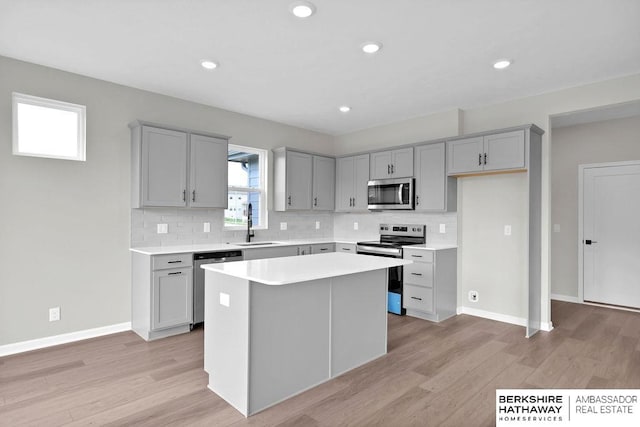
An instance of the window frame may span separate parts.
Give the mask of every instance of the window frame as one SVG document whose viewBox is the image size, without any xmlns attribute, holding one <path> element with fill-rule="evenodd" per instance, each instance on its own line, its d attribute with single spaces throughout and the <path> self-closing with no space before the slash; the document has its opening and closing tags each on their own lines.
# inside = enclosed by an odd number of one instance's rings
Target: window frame
<svg viewBox="0 0 640 427">
<path fill-rule="evenodd" d="M 72 103 L 15 92 L 12 92 L 12 154 L 19 156 L 35 157 L 79 161 L 86 161 L 86 106 Z M 76 156 L 70 156 L 58 155 L 52 154 L 24 152 L 20 151 L 19 128 L 18 124 L 19 120 L 18 109 L 19 104 L 31 105 L 35 106 L 76 113 L 78 117 L 76 133 L 77 137 Z"/>
<path fill-rule="evenodd" d="M 268 190 L 267 181 L 268 173 L 267 169 L 268 165 L 268 150 L 233 144 L 228 144 L 228 150 L 240 151 L 258 155 L 260 172 L 259 183 L 259 187 L 245 187 L 228 185 L 228 193 L 233 191 L 240 192 L 256 192 L 260 193 L 260 204 L 259 208 L 260 222 L 259 226 L 251 227 L 255 230 L 268 230 L 268 211 L 267 207 L 268 201 Z M 246 230 L 246 225 L 227 225 L 223 219 L 223 231 L 230 231 Z"/>
</svg>

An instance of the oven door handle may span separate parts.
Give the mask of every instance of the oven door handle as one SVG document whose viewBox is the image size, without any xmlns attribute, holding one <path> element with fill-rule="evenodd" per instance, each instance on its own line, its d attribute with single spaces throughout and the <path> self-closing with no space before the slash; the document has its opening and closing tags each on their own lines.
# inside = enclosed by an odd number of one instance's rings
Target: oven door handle
<svg viewBox="0 0 640 427">
<path fill-rule="evenodd" d="M 394 249 L 381 248 L 377 247 L 362 245 L 358 245 L 355 253 L 361 254 L 379 256 L 389 256 L 400 257 L 401 255 L 398 250 Z"/>
</svg>

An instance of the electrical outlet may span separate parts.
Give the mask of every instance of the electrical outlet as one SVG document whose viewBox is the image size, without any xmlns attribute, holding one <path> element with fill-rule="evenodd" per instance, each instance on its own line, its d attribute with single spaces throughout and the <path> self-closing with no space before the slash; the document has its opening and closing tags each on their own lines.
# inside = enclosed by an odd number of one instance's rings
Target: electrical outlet
<svg viewBox="0 0 640 427">
<path fill-rule="evenodd" d="M 157 224 L 157 233 L 160 234 L 167 234 L 168 232 L 168 224 Z"/>
<path fill-rule="evenodd" d="M 60 320 L 60 307 L 49 308 L 49 321 L 51 322 Z"/>
<path fill-rule="evenodd" d="M 446 233 L 446 225 L 444 224 L 439 224 L 439 232 L 443 234 Z"/>
<path fill-rule="evenodd" d="M 510 236 L 512 233 L 512 229 L 510 225 L 505 225 L 504 228 L 504 235 L 506 236 Z"/>
<path fill-rule="evenodd" d="M 474 302 L 478 302 L 479 298 L 479 294 L 478 291 L 477 291 L 471 290 L 473 291 L 469 291 L 468 296 L 469 301 Z"/>
<path fill-rule="evenodd" d="M 354 222 L 353 224 L 353 228 L 354 230 L 358 230 L 359 228 L 358 222 Z"/>
<path fill-rule="evenodd" d="M 317 221 L 315 223 L 315 229 L 318 230 L 320 229 L 320 223 L 321 222 Z"/>
<path fill-rule="evenodd" d="M 208 233 L 211 231 L 210 228 L 210 222 L 204 222 L 203 231 L 203 232 Z"/>
<path fill-rule="evenodd" d="M 280 230 L 287 230 L 287 223 L 285 222 L 280 222 Z"/>
</svg>

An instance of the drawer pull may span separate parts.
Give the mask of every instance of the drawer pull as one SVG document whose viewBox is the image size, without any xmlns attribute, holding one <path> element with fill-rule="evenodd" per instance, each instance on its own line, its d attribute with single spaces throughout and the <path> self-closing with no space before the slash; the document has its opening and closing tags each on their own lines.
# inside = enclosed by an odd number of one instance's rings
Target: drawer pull
<svg viewBox="0 0 640 427">
<path fill-rule="evenodd" d="M 181 272 L 170 272 L 172 273 L 168 273 L 168 275 L 179 275 L 183 273 Z"/>
<path fill-rule="evenodd" d="M 180 263 L 184 262 L 181 260 L 177 260 L 173 261 L 169 261 L 168 264 Z"/>
<path fill-rule="evenodd" d="M 413 272 L 410 274 L 417 276 L 422 276 L 422 273 L 417 273 Z"/>
<path fill-rule="evenodd" d="M 411 298 L 417 300 L 422 301 L 422 298 L 412 296 Z"/>
<path fill-rule="evenodd" d="M 343 251 L 351 251 L 351 249 L 349 248 L 342 248 Z"/>
<path fill-rule="evenodd" d="M 420 255 L 410 255 L 413 257 L 421 258 L 424 256 Z"/>
</svg>

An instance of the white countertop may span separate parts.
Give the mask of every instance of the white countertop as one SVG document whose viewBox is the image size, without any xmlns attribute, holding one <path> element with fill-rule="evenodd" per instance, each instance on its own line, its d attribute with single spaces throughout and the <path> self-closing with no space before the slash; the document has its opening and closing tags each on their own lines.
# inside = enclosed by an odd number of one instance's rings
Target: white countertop
<svg viewBox="0 0 640 427">
<path fill-rule="evenodd" d="M 130 248 L 130 251 L 148 255 L 157 255 L 186 253 L 209 252 L 231 250 L 240 250 L 261 249 L 277 247 L 305 245 L 329 243 L 339 242 L 346 243 L 345 241 L 341 240 L 328 239 L 308 239 L 277 241 L 271 241 L 275 244 L 259 245 L 259 241 L 250 242 L 255 245 L 245 246 L 242 242 L 215 243 L 186 245 L 166 246 L 144 247 Z M 350 243 L 356 243 L 355 241 Z"/>
<path fill-rule="evenodd" d="M 325 253 L 321 254 L 289 257 L 262 259 L 203 265 L 203 269 L 217 272 L 231 276 L 268 285 L 283 285 L 371 271 L 410 264 L 410 260 L 343 253 Z"/>
</svg>

